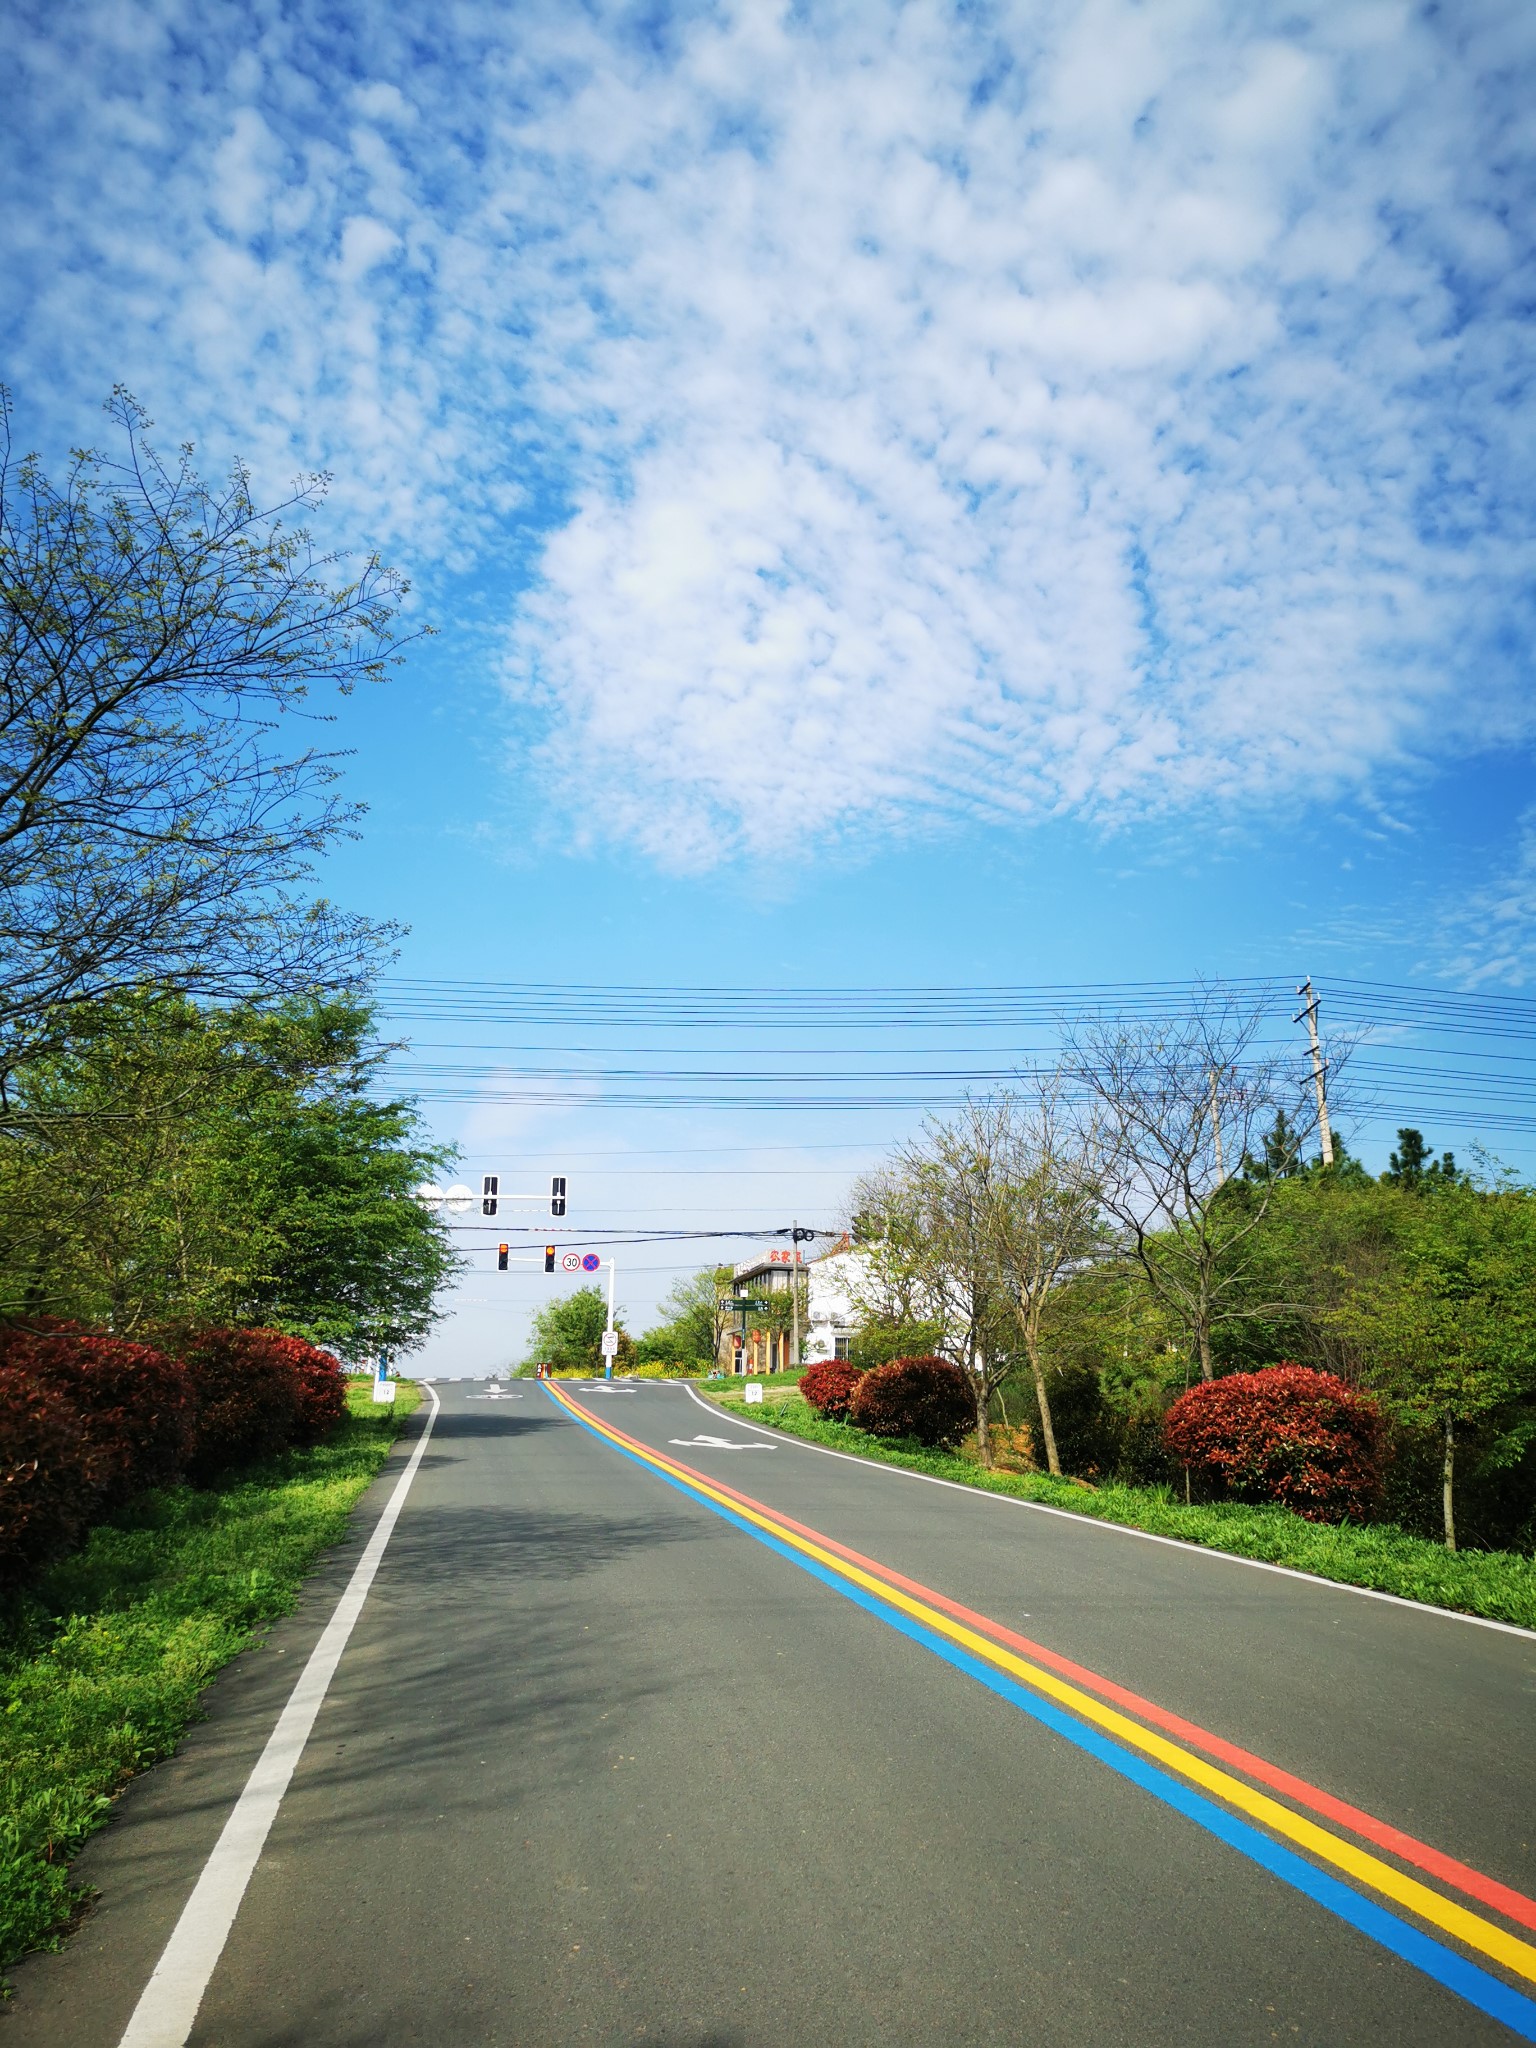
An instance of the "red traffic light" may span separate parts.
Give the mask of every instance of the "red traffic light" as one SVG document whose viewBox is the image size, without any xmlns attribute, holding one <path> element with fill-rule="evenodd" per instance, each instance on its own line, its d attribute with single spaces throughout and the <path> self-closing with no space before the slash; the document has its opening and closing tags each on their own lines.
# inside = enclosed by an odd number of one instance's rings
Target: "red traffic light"
<svg viewBox="0 0 1536 2048">
<path fill-rule="evenodd" d="M 556 1247 L 552 1245 L 546 1245 L 544 1249 L 544 1269 L 546 1273 L 551 1273 L 555 1270 L 556 1252 Z"/>
<path fill-rule="evenodd" d="M 505 1243 L 498 1245 L 498 1270 L 504 1271 L 508 1270 L 509 1246 Z"/>
</svg>

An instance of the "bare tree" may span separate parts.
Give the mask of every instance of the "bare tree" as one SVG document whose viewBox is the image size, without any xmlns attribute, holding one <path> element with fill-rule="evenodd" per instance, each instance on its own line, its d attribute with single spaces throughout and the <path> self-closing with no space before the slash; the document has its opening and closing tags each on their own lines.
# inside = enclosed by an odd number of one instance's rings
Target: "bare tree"
<svg viewBox="0 0 1536 2048">
<path fill-rule="evenodd" d="M 1107 1235 L 1096 1168 L 1100 1147 L 1097 1117 L 1077 1115 L 1066 1102 L 1064 1076 L 1057 1071 L 1029 1077 L 1026 1091 L 968 1104 L 960 1122 L 962 1135 L 983 1176 L 983 1231 L 997 1294 L 1008 1303 L 1028 1358 L 1039 1408 L 1048 1469 L 1059 1476 L 1061 1469 L 1044 1367 L 1042 1330 L 1051 1292 L 1066 1274 L 1081 1268 L 1104 1249 Z"/>
<path fill-rule="evenodd" d="M 337 756 L 314 747 L 286 748 L 275 739 L 318 685 L 346 690 L 385 671 L 405 583 L 371 558 L 354 580 L 336 580 L 339 557 L 318 554 L 306 530 L 285 523 L 318 504 L 328 479 L 303 477 L 285 503 L 259 510 L 242 466 L 217 490 L 197 477 L 188 446 L 167 466 L 148 445 L 143 411 L 119 388 L 107 409 L 127 445 L 121 462 L 76 450 L 62 488 L 50 484 L 35 456 L 12 457 L 9 404 L 0 394 L 0 1097 L 19 1060 L 57 1040 L 72 1007 L 143 986 L 226 1000 L 297 987 L 317 993 L 355 987 L 385 933 L 307 894 L 311 863 L 359 814 L 334 794 Z"/>
<path fill-rule="evenodd" d="M 1191 1015 L 1161 1020 L 1092 1017 L 1067 1029 L 1063 1069 L 1086 1100 L 1086 1114 L 1097 1125 L 1102 1203 L 1119 1228 L 1123 1251 L 1138 1264 L 1153 1295 L 1186 1326 L 1204 1379 L 1213 1377 L 1212 1332 L 1220 1324 L 1252 1309 L 1246 1297 L 1256 1242 L 1276 1180 L 1294 1165 L 1317 1120 L 1310 1068 L 1302 1052 L 1267 1048 L 1262 1037 L 1265 1008 L 1213 985 L 1202 990 Z M 1291 1154 L 1276 1161 L 1264 1139 L 1284 1131 Z M 1330 1064 L 1336 1076 L 1344 1063 L 1338 1051 Z"/>
</svg>

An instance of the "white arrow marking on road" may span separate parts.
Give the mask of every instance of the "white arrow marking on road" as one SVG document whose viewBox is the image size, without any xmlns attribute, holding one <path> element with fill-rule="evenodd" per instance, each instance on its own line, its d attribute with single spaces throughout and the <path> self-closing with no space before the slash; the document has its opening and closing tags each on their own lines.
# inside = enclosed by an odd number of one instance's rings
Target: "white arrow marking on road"
<svg viewBox="0 0 1536 2048">
<path fill-rule="evenodd" d="M 671 1439 L 670 1443 L 683 1447 L 702 1447 L 746 1451 L 770 1451 L 777 1447 L 768 1444 L 731 1440 L 712 1435 L 701 1434 L 692 1439 Z"/>
</svg>

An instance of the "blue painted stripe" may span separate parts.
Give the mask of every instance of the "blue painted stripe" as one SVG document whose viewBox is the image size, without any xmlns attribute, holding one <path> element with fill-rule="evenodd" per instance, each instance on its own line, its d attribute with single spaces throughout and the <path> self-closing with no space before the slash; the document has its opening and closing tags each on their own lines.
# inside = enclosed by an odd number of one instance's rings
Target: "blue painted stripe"
<svg viewBox="0 0 1536 2048">
<path fill-rule="evenodd" d="M 1536 2042 L 1536 2004 L 1463 1957 L 1269 1838 L 1158 1767 L 1035 1694 L 1015 1680 L 709 1498 L 689 1482 L 662 1469 L 608 1437 L 546 1388 L 551 1400 L 597 1440 L 741 1530 L 890 1627 L 910 1638 L 1187 1818 L 1528 2041 Z"/>
</svg>

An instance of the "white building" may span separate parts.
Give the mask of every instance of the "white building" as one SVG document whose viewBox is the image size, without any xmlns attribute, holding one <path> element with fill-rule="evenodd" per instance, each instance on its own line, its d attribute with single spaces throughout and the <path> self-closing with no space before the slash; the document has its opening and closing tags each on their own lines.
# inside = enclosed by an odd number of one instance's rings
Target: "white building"
<svg viewBox="0 0 1536 2048">
<path fill-rule="evenodd" d="M 829 1251 L 807 1263 L 807 1296 L 806 1327 L 802 1335 L 802 1361 L 807 1364 L 835 1358 L 846 1358 L 858 1323 L 855 1296 L 867 1273 L 867 1257 L 844 1237 Z"/>
<path fill-rule="evenodd" d="M 796 1273 L 802 1280 L 801 1362 L 807 1364 L 846 1355 L 857 1326 L 854 1296 L 865 1258 L 844 1238 L 819 1257 L 807 1258 L 799 1248 L 772 1249 L 733 1267 L 732 1294 L 746 1303 L 786 1294 Z M 736 1374 L 775 1373 L 791 1365 L 792 1319 L 780 1309 L 770 1317 L 745 1306 L 722 1336 L 721 1369 Z"/>
</svg>

